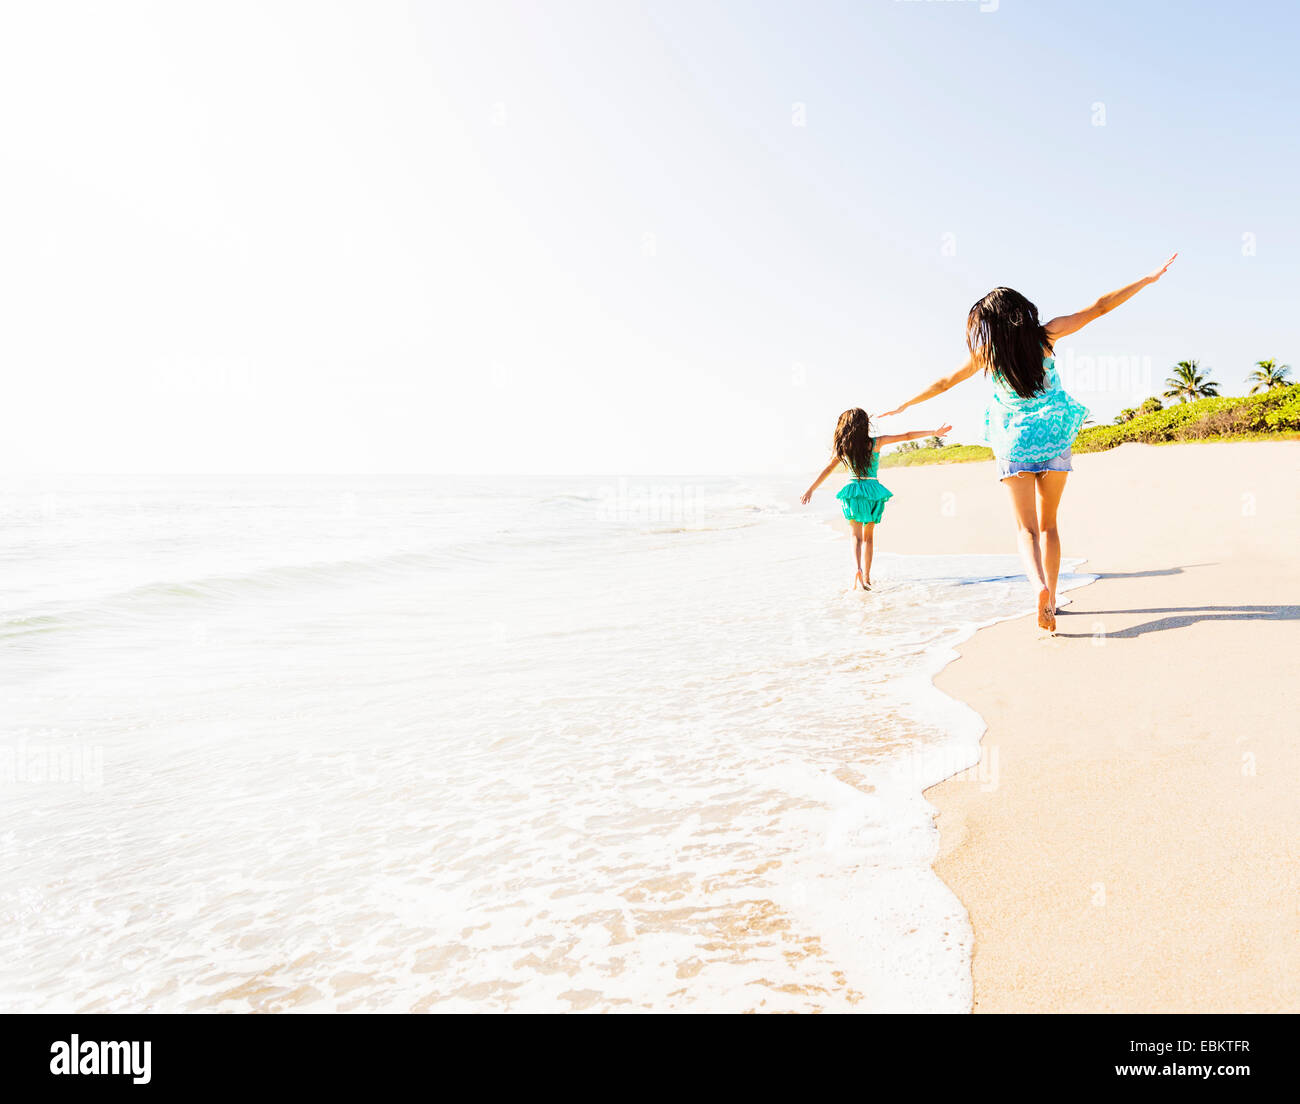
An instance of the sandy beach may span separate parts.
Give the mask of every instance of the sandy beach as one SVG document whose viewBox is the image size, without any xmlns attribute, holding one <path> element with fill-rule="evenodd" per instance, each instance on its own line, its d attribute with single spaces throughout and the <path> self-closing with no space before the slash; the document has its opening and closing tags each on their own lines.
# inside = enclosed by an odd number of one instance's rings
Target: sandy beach
<svg viewBox="0 0 1300 1104">
<path fill-rule="evenodd" d="M 1028 616 L 980 631 L 936 681 L 940 689 L 971 704 L 986 719 L 983 772 L 993 787 L 958 776 L 927 792 L 938 811 L 941 846 L 935 869 L 968 908 L 974 930 L 974 1012 L 1271 1012 L 1300 1010 L 1300 808 L 1294 793 L 1300 767 L 1296 720 L 1300 713 L 1300 575 L 1294 558 L 1300 533 L 1300 443 L 1265 442 L 1122 448 L 1078 457 L 1061 509 L 1062 552 L 1101 578 L 1069 595 L 1056 639 L 1040 637 Z M 990 462 L 881 471 L 895 495 L 877 547 L 900 552 L 1008 552 L 1014 548 L 1010 512 Z"/>
</svg>

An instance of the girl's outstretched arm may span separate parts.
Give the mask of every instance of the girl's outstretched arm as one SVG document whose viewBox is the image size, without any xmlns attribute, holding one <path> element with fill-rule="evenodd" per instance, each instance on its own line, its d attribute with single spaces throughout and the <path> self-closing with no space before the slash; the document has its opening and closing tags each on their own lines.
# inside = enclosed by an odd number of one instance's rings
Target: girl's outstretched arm
<svg viewBox="0 0 1300 1104">
<path fill-rule="evenodd" d="M 969 378 L 977 372 L 978 368 L 973 357 L 968 357 L 966 363 L 955 372 L 936 381 L 923 391 L 894 409 L 879 415 L 883 417 L 894 415 L 913 405 L 918 404 L 945 392 L 957 384 Z"/>
<path fill-rule="evenodd" d="M 802 504 L 807 505 L 816 489 L 825 481 L 836 468 L 840 466 L 842 460 L 837 456 L 833 456 L 828 464 L 804 494 L 802 495 L 800 500 Z"/>
<path fill-rule="evenodd" d="M 878 446 L 907 441 L 928 437 L 945 437 L 951 432 L 952 427 L 949 423 L 933 430 L 919 430 L 901 434 L 877 436 L 875 439 Z"/>
<path fill-rule="evenodd" d="M 1048 322 L 1045 327 L 1049 338 L 1053 340 L 1076 332 L 1091 322 L 1114 309 L 1134 296 L 1138 291 L 1160 279 L 1176 257 L 1176 252 L 1158 269 L 1139 280 L 1098 298 L 1090 307 L 1076 313 L 1057 317 Z"/>
</svg>

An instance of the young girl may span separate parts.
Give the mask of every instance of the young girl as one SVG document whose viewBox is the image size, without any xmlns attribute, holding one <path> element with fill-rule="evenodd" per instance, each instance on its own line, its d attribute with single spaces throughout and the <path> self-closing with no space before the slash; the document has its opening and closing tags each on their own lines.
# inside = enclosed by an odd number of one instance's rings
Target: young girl
<svg viewBox="0 0 1300 1104">
<path fill-rule="evenodd" d="M 870 574 L 873 556 L 873 526 L 881 520 L 885 504 L 893 495 L 877 479 L 880 446 L 932 436 L 943 437 L 952 430 L 950 425 L 907 433 L 872 437 L 868 415 L 859 407 L 842 412 L 833 435 L 832 456 L 828 464 L 800 499 L 806 505 L 817 488 L 843 463 L 853 478 L 837 493 L 845 519 L 850 522 L 854 543 L 854 560 L 856 572 L 853 589 L 871 590 Z"/>
<path fill-rule="evenodd" d="M 1008 489 L 1027 577 L 1037 588 L 1037 625 L 1054 635 L 1057 610 L 1056 593 L 1061 555 L 1057 516 L 1068 473 L 1072 471 L 1072 443 L 1089 412 L 1064 390 L 1053 359 L 1055 342 L 1103 316 L 1161 278 L 1175 258 L 1177 253 L 1148 275 L 1100 298 L 1083 310 L 1041 323 L 1036 306 L 1013 288 L 997 287 L 973 305 L 967 317 L 968 359 L 962 367 L 881 417 L 886 417 L 934 397 L 982 371 L 989 377 L 991 394 L 986 414 L 986 436 L 996 457 L 996 476 Z"/>
</svg>

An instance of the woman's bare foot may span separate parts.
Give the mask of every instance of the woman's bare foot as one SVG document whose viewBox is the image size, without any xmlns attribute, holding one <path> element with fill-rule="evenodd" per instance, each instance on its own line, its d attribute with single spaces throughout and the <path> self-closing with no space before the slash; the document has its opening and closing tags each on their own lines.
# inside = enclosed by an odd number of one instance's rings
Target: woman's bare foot
<svg viewBox="0 0 1300 1104">
<path fill-rule="evenodd" d="M 863 578 L 862 573 L 860 570 L 855 573 L 853 588 L 856 591 L 860 585 L 864 591 L 870 589 L 870 585 Z"/>
<path fill-rule="evenodd" d="M 1052 633 L 1056 632 L 1056 614 L 1054 600 L 1047 588 L 1043 587 L 1039 590 L 1037 605 L 1037 623 L 1039 628 Z"/>
</svg>

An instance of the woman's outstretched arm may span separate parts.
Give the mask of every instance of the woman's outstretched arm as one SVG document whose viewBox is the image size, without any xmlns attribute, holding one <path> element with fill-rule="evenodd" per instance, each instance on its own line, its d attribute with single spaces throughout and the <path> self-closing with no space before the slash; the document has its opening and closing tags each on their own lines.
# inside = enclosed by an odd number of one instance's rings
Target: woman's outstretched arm
<svg viewBox="0 0 1300 1104">
<path fill-rule="evenodd" d="M 1090 307 L 1076 313 L 1057 317 L 1048 322 L 1045 327 L 1049 338 L 1053 340 L 1073 333 L 1132 298 L 1138 291 L 1160 279 L 1176 257 L 1176 252 L 1158 269 L 1139 280 L 1098 298 Z"/>
<path fill-rule="evenodd" d="M 936 381 L 923 391 L 894 409 L 879 415 L 885 417 L 897 414 L 909 407 L 925 401 L 947 391 L 957 384 L 969 378 L 977 372 L 978 368 L 972 357 L 967 359 L 966 363 L 955 372 Z"/>
</svg>

